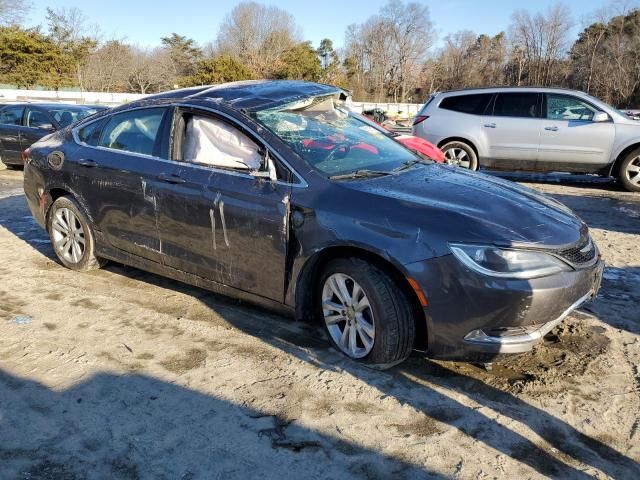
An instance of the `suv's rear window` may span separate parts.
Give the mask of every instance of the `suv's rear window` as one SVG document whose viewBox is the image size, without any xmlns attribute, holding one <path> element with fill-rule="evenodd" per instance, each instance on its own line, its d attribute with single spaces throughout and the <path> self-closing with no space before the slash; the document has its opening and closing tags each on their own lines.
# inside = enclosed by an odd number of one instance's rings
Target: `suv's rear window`
<svg viewBox="0 0 640 480">
<path fill-rule="evenodd" d="M 483 114 L 486 107 L 492 96 L 492 94 L 469 94 L 467 95 L 460 95 L 448 97 L 442 100 L 439 106 L 440 108 L 468 114 Z"/>
</svg>

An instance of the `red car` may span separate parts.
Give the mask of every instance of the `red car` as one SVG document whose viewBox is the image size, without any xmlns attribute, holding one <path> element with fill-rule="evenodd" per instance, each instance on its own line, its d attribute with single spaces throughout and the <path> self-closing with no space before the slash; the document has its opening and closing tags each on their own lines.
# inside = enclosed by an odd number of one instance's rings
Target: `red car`
<svg viewBox="0 0 640 480">
<path fill-rule="evenodd" d="M 433 144 L 419 137 L 411 135 L 401 134 L 388 129 L 371 119 L 365 115 L 358 114 L 354 112 L 350 112 L 351 115 L 355 116 L 367 124 L 375 128 L 386 135 L 401 143 L 409 149 L 438 163 L 445 163 L 445 157 L 443 152 Z"/>
</svg>

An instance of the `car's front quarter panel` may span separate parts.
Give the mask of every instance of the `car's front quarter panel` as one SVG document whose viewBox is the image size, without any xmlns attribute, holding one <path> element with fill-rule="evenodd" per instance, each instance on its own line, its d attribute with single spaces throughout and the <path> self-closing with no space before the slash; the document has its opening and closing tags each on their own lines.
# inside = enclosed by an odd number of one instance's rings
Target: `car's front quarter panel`
<svg viewBox="0 0 640 480">
<path fill-rule="evenodd" d="M 437 358 L 471 361 L 475 358 L 479 361 L 489 361 L 505 351 L 501 345 L 484 345 L 465 342 L 465 336 L 476 329 L 490 330 L 511 327 L 543 325 L 559 318 L 578 301 L 598 289 L 598 275 L 601 271 L 601 261 L 589 267 L 532 279 L 513 279 L 488 276 L 472 271 L 461 263 L 453 254 L 406 265 L 407 273 L 418 281 L 424 291 L 428 302 L 425 313 L 427 319 L 429 354 Z M 526 344 L 519 351 L 527 351 L 533 344 Z"/>
</svg>

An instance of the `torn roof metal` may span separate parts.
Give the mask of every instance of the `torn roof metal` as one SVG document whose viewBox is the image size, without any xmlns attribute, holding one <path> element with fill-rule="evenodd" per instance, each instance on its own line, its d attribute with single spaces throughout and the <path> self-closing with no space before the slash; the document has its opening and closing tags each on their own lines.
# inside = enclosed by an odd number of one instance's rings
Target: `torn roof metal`
<svg viewBox="0 0 640 480">
<path fill-rule="evenodd" d="M 236 108 L 252 111 L 257 111 L 272 108 L 306 98 L 324 95 L 329 95 L 343 93 L 347 95 L 345 91 L 337 87 L 323 84 L 294 80 L 248 80 L 221 84 L 217 85 L 196 87 L 175 90 L 162 93 L 145 98 L 145 100 L 156 99 L 173 99 L 184 98 L 223 101 Z"/>
</svg>

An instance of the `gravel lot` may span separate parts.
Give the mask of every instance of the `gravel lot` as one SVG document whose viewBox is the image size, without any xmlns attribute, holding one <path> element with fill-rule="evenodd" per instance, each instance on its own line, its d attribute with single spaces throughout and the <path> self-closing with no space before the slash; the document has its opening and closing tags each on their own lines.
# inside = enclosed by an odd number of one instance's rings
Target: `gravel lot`
<svg viewBox="0 0 640 480">
<path fill-rule="evenodd" d="M 640 478 L 640 195 L 621 192 L 609 183 L 529 183 L 534 187 L 551 194 L 579 213 L 591 227 L 607 264 L 600 298 L 568 318 L 534 353 L 494 365 L 490 372 L 473 365 L 431 361 L 417 355 L 390 371 L 378 372 L 359 367 L 328 348 L 318 329 L 135 269 L 113 264 L 89 274 L 74 273 L 57 264 L 46 234 L 32 220 L 22 195 L 22 172 L 0 171 L 0 325 L 0 479 L 74 479 L 383 478 Z"/>
</svg>

